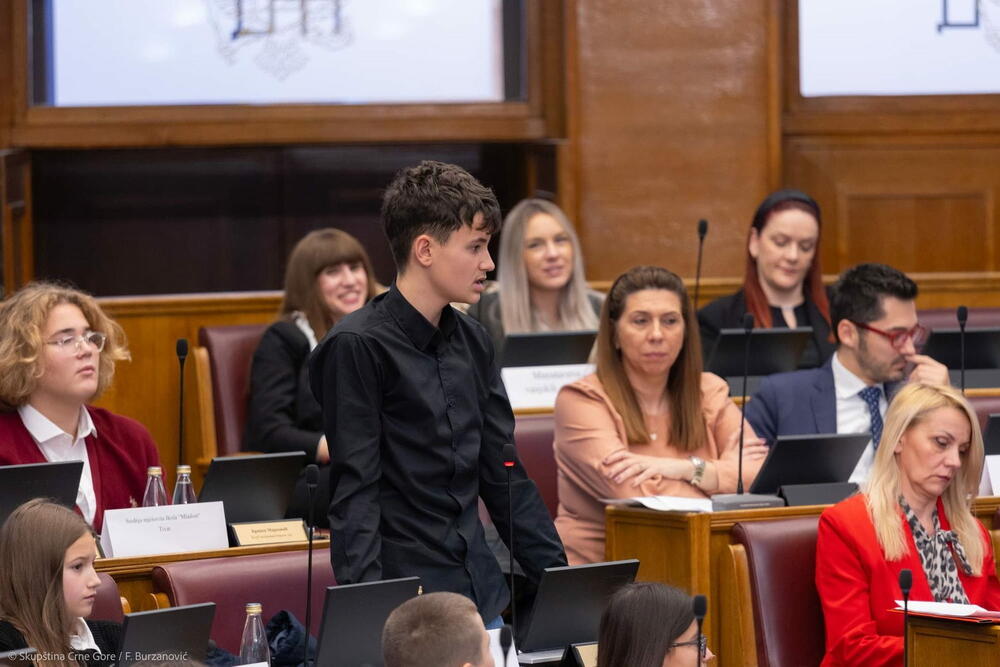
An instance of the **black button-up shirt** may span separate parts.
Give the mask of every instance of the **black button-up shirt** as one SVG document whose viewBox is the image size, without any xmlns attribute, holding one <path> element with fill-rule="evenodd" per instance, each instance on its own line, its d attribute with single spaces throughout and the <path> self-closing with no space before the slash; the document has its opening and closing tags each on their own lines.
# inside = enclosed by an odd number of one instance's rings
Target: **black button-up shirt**
<svg viewBox="0 0 1000 667">
<path fill-rule="evenodd" d="M 508 535 L 506 475 L 502 454 L 503 443 L 512 442 L 514 418 L 494 358 L 492 342 L 479 323 L 447 306 L 442 312 L 439 327 L 432 326 L 394 286 L 339 323 L 316 349 L 310 363 L 310 383 L 322 407 L 331 460 L 331 558 L 337 582 L 344 584 L 414 575 L 421 576 L 425 591 L 452 591 L 472 598 L 486 621 L 495 618 L 510 600 L 500 567 L 486 544 L 476 497 L 481 497 L 503 539 Z M 566 564 L 562 545 L 536 487 L 517 462 L 512 472 L 515 553 L 530 579 L 537 580 L 543 568 Z"/>
</svg>

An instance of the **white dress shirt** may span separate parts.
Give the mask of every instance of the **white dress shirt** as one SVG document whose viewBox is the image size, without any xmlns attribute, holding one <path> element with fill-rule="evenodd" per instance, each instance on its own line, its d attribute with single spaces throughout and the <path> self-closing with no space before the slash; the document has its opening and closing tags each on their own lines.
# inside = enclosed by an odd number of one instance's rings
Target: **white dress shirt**
<svg viewBox="0 0 1000 667">
<path fill-rule="evenodd" d="M 869 385 L 842 364 L 837 353 L 832 356 L 832 367 L 836 397 L 837 434 L 871 433 L 871 417 L 867 404 L 858 394 Z M 875 450 L 873 444 L 870 440 L 860 458 L 849 480 L 860 485 L 867 480 L 874 458 Z M 883 419 L 888 408 L 884 388 L 880 386 L 879 409 Z"/>
<path fill-rule="evenodd" d="M 83 461 L 83 466 L 77 498 L 77 505 L 88 524 L 92 525 L 95 517 L 97 504 L 90 464 L 85 441 L 85 437 L 98 434 L 88 411 L 82 406 L 75 439 L 30 405 L 26 404 L 17 409 L 21 420 L 48 462 Z"/>
<path fill-rule="evenodd" d="M 90 628 L 82 617 L 77 617 L 74 623 L 73 630 L 70 635 L 70 647 L 77 651 L 83 651 L 91 649 L 101 653 L 102 649 L 98 646 Z"/>
</svg>

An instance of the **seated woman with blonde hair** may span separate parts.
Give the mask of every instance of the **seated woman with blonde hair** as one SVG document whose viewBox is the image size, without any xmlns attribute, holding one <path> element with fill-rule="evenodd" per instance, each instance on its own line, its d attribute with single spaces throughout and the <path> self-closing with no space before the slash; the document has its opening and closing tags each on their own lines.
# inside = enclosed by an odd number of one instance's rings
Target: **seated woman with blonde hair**
<svg viewBox="0 0 1000 667">
<path fill-rule="evenodd" d="M 39 282 L 24 286 L 0 305 L 0 396 L 0 465 L 6 465 L 78 460 L 84 462 L 76 505 L 86 521 L 100 533 L 105 510 L 136 506 L 142 502 L 148 467 L 160 465 L 156 446 L 147 430 L 136 421 L 87 404 L 111 385 L 116 361 L 130 358 L 121 326 L 109 318 L 91 296 L 74 289 L 49 283 Z"/>
<path fill-rule="evenodd" d="M 824 511 L 819 522 L 816 561 L 816 584 L 824 611 L 826 634 L 825 667 L 856 665 L 903 665 L 903 614 L 890 611 L 902 596 L 898 582 L 901 569 L 912 570 L 911 600 L 974 604 L 1000 611 L 1000 590 L 990 536 L 971 511 L 983 467 L 983 442 L 976 415 L 961 393 L 949 386 L 909 384 L 893 397 L 866 490 Z"/>
<path fill-rule="evenodd" d="M 497 263 L 497 289 L 483 294 L 479 302 L 470 306 L 467 312 L 482 324 L 493 339 L 495 348 L 501 352 L 507 334 L 546 331 L 590 330 L 597 327 L 602 295 L 588 288 L 584 274 L 582 254 L 578 238 L 567 216 L 556 204 L 544 199 L 532 198 L 520 201 L 507 215 L 503 224 Z"/>
<path fill-rule="evenodd" d="M 83 665 L 114 665 L 122 628 L 115 622 L 84 620 L 91 614 L 100 582 L 94 567 L 97 550 L 93 532 L 80 516 L 66 508 L 42 499 L 34 499 L 20 506 L 10 515 L 0 531 L 0 626 L 0 653 L 32 647 L 37 650 L 37 664 L 56 667 Z"/>
<path fill-rule="evenodd" d="M 683 282 L 676 274 L 659 267 L 637 266 L 615 280 L 602 309 L 596 348 L 596 373 L 561 388 L 555 404 L 555 455 L 558 468 L 559 509 L 556 524 L 571 565 L 604 560 L 604 506 L 600 498 L 666 495 L 703 498 L 718 493 L 731 493 L 737 489 L 738 443 L 741 427 L 740 411 L 730 399 L 728 383 L 713 374 L 703 372 L 698 326 Z M 743 473 L 745 486 L 753 480 L 768 450 L 746 424 Z"/>
</svg>

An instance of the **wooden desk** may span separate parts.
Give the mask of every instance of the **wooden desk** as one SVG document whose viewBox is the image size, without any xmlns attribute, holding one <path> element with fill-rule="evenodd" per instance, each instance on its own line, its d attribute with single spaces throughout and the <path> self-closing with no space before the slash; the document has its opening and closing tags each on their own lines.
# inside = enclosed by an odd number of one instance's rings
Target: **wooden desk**
<svg viewBox="0 0 1000 667">
<path fill-rule="evenodd" d="M 234 547 L 228 549 L 135 557 L 98 559 L 95 563 L 95 570 L 109 574 L 116 582 L 119 589 L 119 595 L 127 599 L 133 611 L 143 611 L 155 608 L 152 599 L 152 571 L 155 566 L 167 563 L 212 558 L 221 558 L 302 550 L 308 549 L 306 543 L 258 546 Z M 314 551 L 329 549 L 330 540 L 316 538 L 314 542 Z"/>
<path fill-rule="evenodd" d="M 732 655 L 727 662 L 721 639 L 720 624 L 725 624 L 728 633 L 737 631 L 737 623 L 722 618 L 723 601 L 735 599 L 735 592 L 724 588 L 721 573 L 720 560 L 731 542 L 731 529 L 736 522 L 770 520 L 818 515 L 828 506 L 809 506 L 694 514 L 655 511 L 643 508 L 608 506 L 606 510 L 606 557 L 609 561 L 635 557 L 640 560 L 639 579 L 667 583 L 695 594 L 707 594 L 709 605 L 705 631 L 720 666 L 737 664 Z M 975 514 L 990 529 L 993 515 L 1000 504 L 1000 496 L 976 499 Z M 746 647 L 756 645 L 753 636 L 744 639 Z"/>
<path fill-rule="evenodd" d="M 910 616 L 907 630 L 909 638 L 909 658 L 907 667 L 940 667 L 944 665 L 960 665 L 964 667 L 994 667 L 1000 663 L 1000 625 L 983 625 L 951 620 Z"/>
</svg>

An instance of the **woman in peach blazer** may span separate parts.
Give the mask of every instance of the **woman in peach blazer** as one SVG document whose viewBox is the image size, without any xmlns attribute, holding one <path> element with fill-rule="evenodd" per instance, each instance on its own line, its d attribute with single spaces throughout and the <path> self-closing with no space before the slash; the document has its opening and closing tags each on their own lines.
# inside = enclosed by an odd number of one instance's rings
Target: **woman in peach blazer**
<svg viewBox="0 0 1000 667">
<path fill-rule="evenodd" d="M 597 372 L 562 388 L 555 405 L 555 454 L 558 467 L 559 506 L 556 524 L 571 564 L 604 561 L 605 522 L 603 498 L 661 495 L 700 497 L 736 491 L 740 411 L 728 397 L 728 386 L 719 376 L 703 373 L 697 323 L 683 283 L 676 274 L 658 267 L 635 267 L 616 279 L 602 309 L 597 345 Z M 757 473 L 768 449 L 745 424 L 743 482 L 748 486 Z"/>
</svg>

